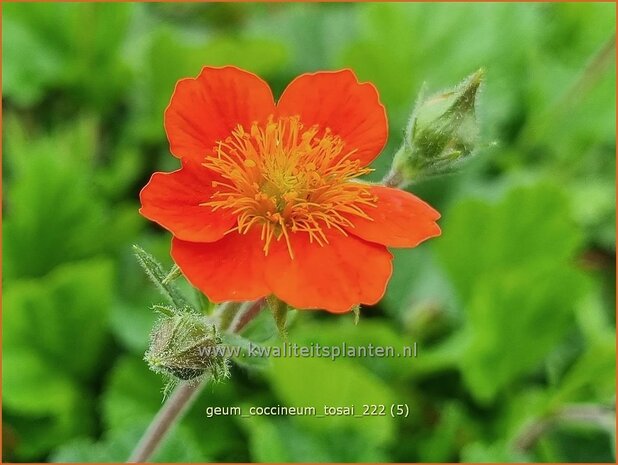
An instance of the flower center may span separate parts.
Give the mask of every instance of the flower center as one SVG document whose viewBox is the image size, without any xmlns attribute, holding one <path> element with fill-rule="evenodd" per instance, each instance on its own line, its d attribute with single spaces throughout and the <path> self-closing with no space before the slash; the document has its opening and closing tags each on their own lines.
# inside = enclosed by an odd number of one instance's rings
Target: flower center
<svg viewBox="0 0 618 465">
<path fill-rule="evenodd" d="M 276 119 L 270 118 L 263 126 L 254 122 L 248 132 L 240 124 L 226 140 L 219 141 L 205 160 L 203 165 L 221 176 L 225 181 L 213 181 L 213 187 L 217 188 L 210 201 L 203 203 L 214 209 L 230 209 L 238 218 L 236 226 L 230 230 L 245 234 L 253 228 L 260 228 L 266 255 L 273 240 L 285 240 L 290 256 L 294 257 L 289 233 L 304 233 L 309 235 L 309 240 L 324 246 L 328 241 L 324 230 L 334 228 L 346 236 L 345 227 L 352 226 L 349 215 L 369 218 L 362 207 L 375 205 L 376 200 L 368 186 L 352 180 L 366 174 L 372 170 L 361 166 L 359 161 L 350 159 L 355 150 L 346 153 L 344 141 L 327 129 L 321 132 L 318 126 L 305 128 L 297 116 Z"/>
</svg>

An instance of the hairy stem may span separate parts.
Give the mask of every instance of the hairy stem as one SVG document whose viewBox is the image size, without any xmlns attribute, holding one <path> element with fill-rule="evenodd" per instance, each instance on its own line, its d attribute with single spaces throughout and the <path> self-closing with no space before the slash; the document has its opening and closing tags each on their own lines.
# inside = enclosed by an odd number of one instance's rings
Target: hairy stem
<svg viewBox="0 0 618 465">
<path fill-rule="evenodd" d="M 246 303 L 230 302 L 226 302 L 219 305 L 214 313 L 215 318 L 217 322 L 217 327 L 222 331 L 227 331 L 232 324 L 236 316 L 239 312 L 241 308 Z"/>
<path fill-rule="evenodd" d="M 266 300 L 263 298 L 252 302 L 248 302 L 244 304 L 240 308 L 230 326 L 230 331 L 234 333 L 238 333 L 252 320 L 253 320 L 262 309 Z"/>
<path fill-rule="evenodd" d="M 150 424 L 128 459 L 128 463 L 145 462 L 149 460 L 166 437 L 174 425 L 178 423 L 186 411 L 191 405 L 208 382 L 208 377 L 196 384 L 183 383 L 179 385 L 165 402 Z M 262 310 L 264 299 L 259 300 L 242 304 L 233 320 L 230 317 L 230 332 L 239 332 Z"/>
<path fill-rule="evenodd" d="M 128 463 L 145 462 L 150 458 L 167 434 L 172 426 L 179 420 L 194 401 L 207 383 L 208 379 L 205 379 L 199 383 L 193 384 L 184 383 L 178 386 L 164 404 L 154 418 L 128 459 Z"/>
</svg>

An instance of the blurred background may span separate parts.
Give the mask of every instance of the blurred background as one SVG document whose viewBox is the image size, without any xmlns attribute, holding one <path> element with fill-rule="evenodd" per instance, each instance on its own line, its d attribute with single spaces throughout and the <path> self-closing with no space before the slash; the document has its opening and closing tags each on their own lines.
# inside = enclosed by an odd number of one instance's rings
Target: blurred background
<svg viewBox="0 0 618 465">
<path fill-rule="evenodd" d="M 388 146 L 375 164 L 374 180 L 383 176 L 399 143 L 414 100 L 424 82 L 430 93 L 455 84 L 482 65 L 487 73 L 478 108 L 483 137 L 479 154 L 455 174 L 416 184 L 410 189 L 441 211 L 443 235 L 415 249 L 396 251 L 395 272 L 385 297 L 378 306 L 364 309 L 357 327 L 352 316 L 305 311 L 293 322 L 288 342 L 363 345 L 371 343 L 400 347 L 418 342 L 417 359 L 278 359 L 262 371 L 233 367 L 231 380 L 206 388 L 196 404 L 154 459 L 161 461 L 350 462 L 549 461 L 615 462 L 615 407 L 615 5 L 610 3 L 488 4 L 179 4 L 20 4 L 4 3 L 2 20 L 3 182 L 3 461 L 123 461 L 162 402 L 162 379 L 149 371 L 142 359 L 155 318 L 150 306 L 162 300 L 140 270 L 130 248 L 137 243 L 169 266 L 169 234 L 138 216 L 138 193 L 153 171 L 175 169 L 179 162 L 170 155 L 162 124 L 163 112 L 178 78 L 197 75 L 203 65 L 237 65 L 265 77 L 277 94 L 299 73 L 348 67 L 377 86 L 388 112 L 391 131 Z M 206 417 L 207 406 L 324 405 L 408 404 L 408 418 Z"/>
</svg>

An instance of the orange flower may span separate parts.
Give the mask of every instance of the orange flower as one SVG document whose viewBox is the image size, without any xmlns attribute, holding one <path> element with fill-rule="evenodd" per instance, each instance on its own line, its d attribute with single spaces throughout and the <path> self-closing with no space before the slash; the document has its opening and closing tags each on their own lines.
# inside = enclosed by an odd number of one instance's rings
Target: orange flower
<svg viewBox="0 0 618 465">
<path fill-rule="evenodd" d="M 382 297 L 392 271 L 392 257 L 387 247 L 413 247 L 441 232 L 435 221 L 441 215 L 409 192 L 357 181 L 386 144 L 387 120 L 376 89 L 371 83 L 360 83 L 351 70 L 305 74 L 295 79 L 285 90 L 276 105 L 270 87 L 257 76 L 234 67 L 205 67 L 197 78 L 179 80 L 165 115 L 165 126 L 172 153 L 182 161 L 182 168 L 170 173 L 155 173 L 141 192 L 141 214 L 173 232 L 172 256 L 189 281 L 215 302 L 252 300 L 272 294 L 298 309 L 319 308 L 334 312 L 346 312 L 356 304 L 375 304 Z"/>
</svg>

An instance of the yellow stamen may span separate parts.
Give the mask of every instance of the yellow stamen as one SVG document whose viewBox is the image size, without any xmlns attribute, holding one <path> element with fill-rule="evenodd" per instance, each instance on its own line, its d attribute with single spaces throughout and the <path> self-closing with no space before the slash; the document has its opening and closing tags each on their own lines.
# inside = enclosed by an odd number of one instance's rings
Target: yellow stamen
<svg viewBox="0 0 618 465">
<path fill-rule="evenodd" d="M 238 216 L 237 225 L 228 232 L 237 231 L 241 234 L 245 234 L 254 227 L 259 227 L 264 253 L 268 254 L 272 241 L 285 240 L 289 255 L 294 258 L 290 234 L 306 233 L 311 241 L 323 245 L 328 242 L 324 229 L 335 229 L 346 235 L 345 227 L 351 227 L 352 223 L 343 215 L 352 215 L 370 219 L 362 207 L 375 206 L 376 199 L 367 186 L 353 180 L 372 171 L 360 165 L 360 161 L 351 159 L 355 151 L 345 152 L 345 143 L 340 137 L 333 135 L 329 129 L 321 131 L 318 126 L 304 128 L 298 117 L 288 117 L 275 120 L 271 117 L 265 125 L 254 123 L 248 131 L 239 125 L 226 140 L 219 141 L 205 160 L 203 165 L 221 176 L 225 182 L 213 182 L 213 187 L 217 189 L 210 201 L 203 203 L 214 209 L 226 209 Z"/>
</svg>

